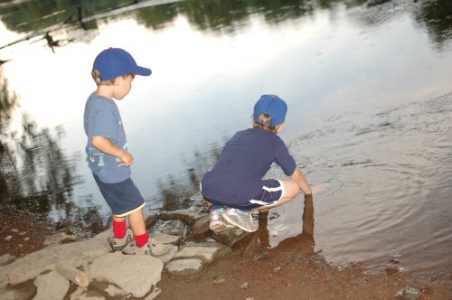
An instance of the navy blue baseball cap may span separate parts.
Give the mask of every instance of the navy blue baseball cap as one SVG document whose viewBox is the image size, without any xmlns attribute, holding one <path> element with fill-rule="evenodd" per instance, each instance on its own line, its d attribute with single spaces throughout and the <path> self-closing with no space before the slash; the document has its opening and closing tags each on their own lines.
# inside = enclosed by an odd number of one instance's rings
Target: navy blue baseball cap
<svg viewBox="0 0 452 300">
<path fill-rule="evenodd" d="M 284 122 L 285 118 L 288 108 L 286 103 L 282 99 L 275 95 L 262 95 L 256 103 L 254 107 L 254 111 L 253 115 L 256 122 L 259 120 L 259 114 L 266 114 L 271 117 L 271 121 L 269 123 L 270 126 L 276 126 Z"/>
<path fill-rule="evenodd" d="M 96 58 L 93 65 L 93 69 L 97 70 L 100 74 L 100 79 L 103 81 L 110 80 L 123 75 L 132 74 L 147 76 L 151 75 L 151 70 L 137 65 L 133 57 L 126 51 L 120 48 L 108 48 L 99 53 Z"/>
</svg>

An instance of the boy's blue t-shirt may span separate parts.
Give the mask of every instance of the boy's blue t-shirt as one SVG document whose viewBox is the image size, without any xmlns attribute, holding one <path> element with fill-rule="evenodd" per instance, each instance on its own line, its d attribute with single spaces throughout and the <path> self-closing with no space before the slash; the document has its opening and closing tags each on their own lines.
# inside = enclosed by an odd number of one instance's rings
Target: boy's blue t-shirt
<svg viewBox="0 0 452 300">
<path fill-rule="evenodd" d="M 285 144 L 280 137 L 273 133 L 260 128 L 253 128 L 237 132 L 226 144 L 217 162 L 211 171 L 206 173 L 203 177 L 201 185 L 203 195 L 207 198 L 213 200 L 230 203 L 246 203 L 258 195 L 255 194 L 261 192 L 262 186 L 261 181 L 273 162 L 279 165 L 287 176 L 291 176 L 296 168 L 295 160 L 289 152 Z"/>
<path fill-rule="evenodd" d="M 84 117 L 84 129 L 88 139 L 86 150 L 88 164 L 92 172 L 97 175 L 102 182 L 107 183 L 115 183 L 123 181 L 130 177 L 131 174 L 130 167 L 122 166 L 120 159 L 108 154 L 101 152 L 92 145 L 92 136 L 100 136 L 108 138 L 112 143 L 121 148 L 127 150 L 126 137 L 118 108 L 114 100 L 108 99 L 104 97 L 92 94 L 88 99 L 85 106 Z"/>
</svg>

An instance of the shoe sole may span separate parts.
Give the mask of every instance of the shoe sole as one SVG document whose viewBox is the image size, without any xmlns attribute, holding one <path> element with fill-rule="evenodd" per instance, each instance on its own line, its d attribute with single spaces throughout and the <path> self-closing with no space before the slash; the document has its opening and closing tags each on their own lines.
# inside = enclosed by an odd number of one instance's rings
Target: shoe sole
<svg viewBox="0 0 452 300">
<path fill-rule="evenodd" d="M 222 215 L 225 220 L 229 223 L 243 230 L 244 231 L 252 233 L 252 232 L 256 232 L 258 228 L 257 228 L 254 230 L 252 230 L 248 228 L 244 227 L 233 220 L 229 218 L 229 217 L 226 212 L 223 212 Z"/>
</svg>

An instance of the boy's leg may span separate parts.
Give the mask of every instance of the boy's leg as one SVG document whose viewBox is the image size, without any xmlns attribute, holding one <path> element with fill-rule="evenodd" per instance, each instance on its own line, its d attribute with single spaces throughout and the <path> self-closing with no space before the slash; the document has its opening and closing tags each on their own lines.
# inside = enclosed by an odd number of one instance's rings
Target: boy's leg
<svg viewBox="0 0 452 300">
<path fill-rule="evenodd" d="M 123 249 L 126 247 L 130 240 L 130 233 L 127 232 L 127 226 L 126 221 L 124 217 L 118 217 L 114 215 L 112 217 L 112 221 L 113 237 L 108 239 L 110 240 L 109 241 L 113 251 L 119 251 Z"/>
<path fill-rule="evenodd" d="M 133 233 L 134 239 L 137 246 L 140 247 L 144 246 L 148 241 L 148 233 L 146 229 L 145 224 L 143 210 L 144 209 L 140 208 L 132 212 L 128 215 L 129 224 Z"/>
<path fill-rule="evenodd" d="M 126 235 L 127 227 L 126 221 L 124 217 L 118 217 L 114 215 L 112 217 L 112 222 L 113 234 L 114 238 L 122 238 Z"/>
</svg>

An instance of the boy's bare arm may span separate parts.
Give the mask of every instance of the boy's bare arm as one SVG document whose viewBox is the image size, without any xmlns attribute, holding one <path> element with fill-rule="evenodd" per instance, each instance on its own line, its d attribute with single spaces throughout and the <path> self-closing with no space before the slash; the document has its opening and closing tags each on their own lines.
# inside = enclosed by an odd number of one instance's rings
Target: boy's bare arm
<svg viewBox="0 0 452 300">
<path fill-rule="evenodd" d="M 107 154 L 117 157 L 121 160 L 122 164 L 126 166 L 130 166 L 133 164 L 134 160 L 132 155 L 123 149 L 117 146 L 111 142 L 111 140 L 105 137 L 101 136 L 95 136 L 93 137 L 92 138 L 92 142 L 93 146 L 97 148 L 99 150 Z"/>
<path fill-rule="evenodd" d="M 304 193 L 304 194 L 308 195 L 312 194 L 312 190 L 305 177 L 301 170 L 297 167 L 291 177 L 298 185 Z"/>
</svg>

